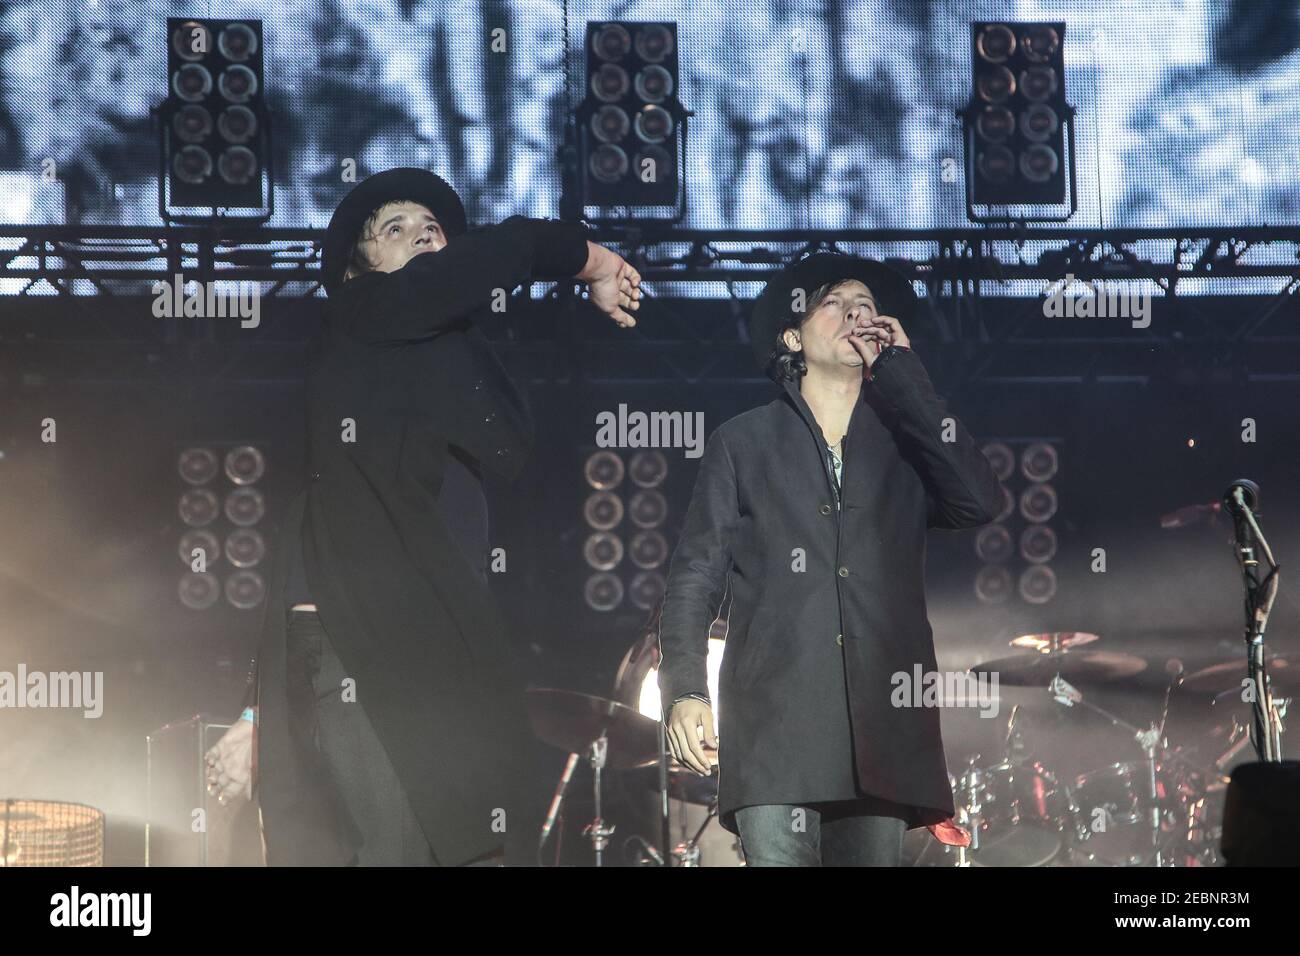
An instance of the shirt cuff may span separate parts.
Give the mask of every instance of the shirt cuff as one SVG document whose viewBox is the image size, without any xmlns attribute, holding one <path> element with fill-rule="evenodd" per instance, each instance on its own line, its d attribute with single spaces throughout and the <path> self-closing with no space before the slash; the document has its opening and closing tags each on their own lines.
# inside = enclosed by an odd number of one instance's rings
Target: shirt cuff
<svg viewBox="0 0 1300 956">
<path fill-rule="evenodd" d="M 699 700 L 711 706 L 711 699 L 705 694 L 696 692 L 693 692 L 680 695 L 673 701 L 674 705 L 684 699 L 690 698 Z"/>
<path fill-rule="evenodd" d="M 540 279 L 561 279 L 575 277 L 586 265 L 588 257 L 588 236 L 586 227 L 582 223 L 543 219 L 527 219 L 533 253 L 533 277 Z"/>
<path fill-rule="evenodd" d="M 881 369 L 897 356 L 902 353 L 911 351 L 909 347 L 898 345 L 890 345 L 883 350 L 872 365 L 870 370 L 873 377 L 877 375 Z"/>
</svg>

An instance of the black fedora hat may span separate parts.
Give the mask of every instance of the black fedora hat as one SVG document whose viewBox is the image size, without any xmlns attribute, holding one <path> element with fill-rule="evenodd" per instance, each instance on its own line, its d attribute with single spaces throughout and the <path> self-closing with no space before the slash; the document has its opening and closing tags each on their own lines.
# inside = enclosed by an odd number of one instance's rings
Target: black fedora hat
<svg viewBox="0 0 1300 956">
<path fill-rule="evenodd" d="M 339 204 L 327 226 L 322 252 L 322 284 L 329 295 L 342 283 L 351 249 L 365 222 L 376 209 L 391 201 L 408 200 L 424 205 L 436 216 L 447 238 L 466 232 L 467 225 L 463 204 L 452 186 L 436 174 L 420 168 L 395 168 L 371 176 L 354 186 Z"/>
<path fill-rule="evenodd" d="M 917 313 L 917 297 L 909 280 L 898 271 L 876 260 L 834 253 L 815 253 L 788 266 L 770 280 L 755 302 L 748 325 L 751 342 L 759 368 L 765 370 L 779 333 L 789 318 L 803 315 L 795 310 L 795 304 L 805 304 L 817 289 L 828 283 L 855 279 L 867 286 L 875 297 L 880 314 L 894 316 L 906 327 Z M 794 296 L 795 290 L 803 290 L 803 295 L 797 303 Z"/>
</svg>

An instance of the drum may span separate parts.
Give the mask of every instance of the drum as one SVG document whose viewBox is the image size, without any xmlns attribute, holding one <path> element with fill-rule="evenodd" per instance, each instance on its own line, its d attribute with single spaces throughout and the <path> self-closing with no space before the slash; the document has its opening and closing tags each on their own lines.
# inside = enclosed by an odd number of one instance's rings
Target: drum
<svg viewBox="0 0 1300 956">
<path fill-rule="evenodd" d="M 1073 793 L 1073 809 L 1075 843 L 1072 852 L 1077 865 L 1136 866 L 1151 862 L 1154 851 L 1152 836 L 1152 801 L 1149 764 L 1140 761 L 1115 764 L 1078 776 Z M 1179 823 L 1172 812 L 1172 793 L 1165 772 L 1158 771 L 1156 777 L 1157 798 L 1154 804 L 1160 811 L 1161 845 Z"/>
<path fill-rule="evenodd" d="M 972 829 L 971 861 L 974 865 L 1038 867 L 1055 863 L 1066 845 L 1068 827 L 1071 820 L 1069 793 L 1041 763 L 1004 761 L 987 767 L 969 769 L 957 779 L 956 799 L 979 825 Z"/>
</svg>

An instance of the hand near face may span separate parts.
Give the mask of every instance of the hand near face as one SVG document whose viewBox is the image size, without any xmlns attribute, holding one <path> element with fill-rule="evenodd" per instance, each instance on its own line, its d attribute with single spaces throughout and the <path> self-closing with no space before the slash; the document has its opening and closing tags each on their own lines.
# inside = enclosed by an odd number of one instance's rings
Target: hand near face
<svg viewBox="0 0 1300 956">
<path fill-rule="evenodd" d="M 897 319 L 891 316 L 865 316 L 847 338 L 851 345 L 864 360 L 864 372 L 869 371 L 883 349 L 891 345 L 896 345 L 910 348 L 910 341 Z"/>
</svg>

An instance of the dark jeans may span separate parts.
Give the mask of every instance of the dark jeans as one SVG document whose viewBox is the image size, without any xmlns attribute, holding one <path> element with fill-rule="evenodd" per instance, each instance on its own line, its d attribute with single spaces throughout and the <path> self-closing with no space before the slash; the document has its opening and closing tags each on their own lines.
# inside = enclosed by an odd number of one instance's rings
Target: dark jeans
<svg viewBox="0 0 1300 956">
<path fill-rule="evenodd" d="M 334 651 L 318 615 L 312 612 L 290 611 L 287 641 L 288 679 L 297 685 L 290 700 L 315 702 L 312 714 L 296 713 L 294 719 L 314 728 L 314 741 L 343 800 L 365 840 L 355 863 L 362 866 L 435 866 L 439 864 L 411 808 L 405 792 L 361 704 L 344 700 L 342 683 L 348 675 Z M 489 857 L 469 865 L 500 865 L 499 857 Z"/>
<path fill-rule="evenodd" d="M 905 809 L 882 801 L 864 800 L 802 805 L 759 805 L 744 807 L 736 811 L 735 818 L 747 866 L 900 866 L 903 838 L 906 828 Z"/>
</svg>

